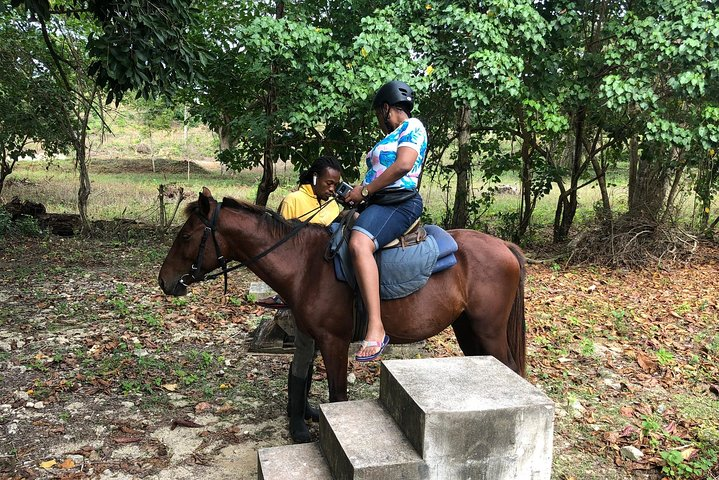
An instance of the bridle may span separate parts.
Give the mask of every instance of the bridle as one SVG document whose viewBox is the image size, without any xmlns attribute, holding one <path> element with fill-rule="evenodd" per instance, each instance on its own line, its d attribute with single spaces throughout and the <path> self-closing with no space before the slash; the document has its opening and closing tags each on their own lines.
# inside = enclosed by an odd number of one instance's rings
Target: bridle
<svg viewBox="0 0 719 480">
<path fill-rule="evenodd" d="M 207 240 L 211 235 L 217 256 L 217 260 L 220 265 L 224 279 L 225 293 L 227 290 L 227 274 L 229 270 L 227 267 L 227 262 L 221 251 L 220 247 L 215 234 L 217 229 L 217 223 L 222 205 L 222 202 L 218 202 L 213 213 L 211 221 L 198 212 L 197 214 L 201 221 L 205 224 L 205 228 L 203 234 L 200 244 L 198 254 L 196 259 L 191 266 L 191 272 L 183 275 L 178 282 L 186 288 L 190 285 L 185 282 L 185 278 L 189 276 L 195 283 L 209 278 L 206 274 L 200 274 L 204 257 Z"/>
<path fill-rule="evenodd" d="M 224 292 L 227 293 L 228 282 L 228 278 L 227 274 L 231 271 L 251 265 L 267 255 L 285 243 L 297 234 L 326 206 L 331 202 L 327 201 L 304 215 L 311 214 L 308 218 L 295 225 L 290 232 L 277 242 L 262 252 L 244 261 L 228 268 L 227 261 L 222 253 L 215 234 L 219 217 L 219 213 L 222 207 L 222 202 L 217 202 L 211 220 L 207 218 L 197 211 L 195 212 L 200 219 L 205 225 L 203 236 L 201 240 L 197 257 L 194 263 L 192 264 L 190 273 L 183 274 L 178 283 L 187 288 L 191 283 L 214 279 L 222 275 L 224 278 Z M 217 273 L 200 274 L 208 238 L 211 237 L 213 241 L 218 262 L 222 271 Z M 185 281 L 186 277 L 190 277 L 193 281 L 189 283 Z"/>
</svg>

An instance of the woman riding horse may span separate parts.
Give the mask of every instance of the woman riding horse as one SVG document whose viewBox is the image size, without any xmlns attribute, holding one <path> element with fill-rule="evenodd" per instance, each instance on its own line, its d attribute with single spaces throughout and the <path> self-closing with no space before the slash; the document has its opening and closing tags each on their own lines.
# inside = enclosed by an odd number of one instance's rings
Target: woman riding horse
<svg viewBox="0 0 719 480">
<path fill-rule="evenodd" d="M 349 204 L 366 205 L 352 229 L 349 245 L 355 272 L 368 317 L 367 335 L 355 357 L 357 361 L 364 362 L 377 359 L 391 339 L 385 332 L 381 317 L 378 267 L 374 255 L 375 251 L 403 234 L 421 215 L 423 208 L 422 198 L 417 191 L 418 181 L 427 148 L 427 134 L 421 121 L 410 116 L 415 102 L 413 90 L 404 82 L 392 81 L 382 86 L 375 94 L 373 106 L 380 128 L 386 136 L 376 144 L 366 157 L 368 169 L 363 182 L 348 193 L 345 199 Z M 374 196 L 390 194 L 399 201 L 380 204 L 372 200 Z"/>
</svg>

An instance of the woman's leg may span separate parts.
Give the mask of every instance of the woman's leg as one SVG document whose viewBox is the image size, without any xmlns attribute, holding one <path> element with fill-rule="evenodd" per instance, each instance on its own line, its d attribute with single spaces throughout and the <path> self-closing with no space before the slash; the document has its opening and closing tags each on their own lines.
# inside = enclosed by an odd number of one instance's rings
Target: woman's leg
<svg viewBox="0 0 719 480">
<path fill-rule="evenodd" d="M 422 211 L 422 205 L 421 196 L 398 205 L 370 205 L 359 217 L 353 228 L 349 243 L 349 249 L 351 254 L 356 276 L 368 315 L 368 329 L 364 340 L 380 343 L 384 342 L 385 332 L 381 319 L 379 281 L 379 274 L 374 254 L 376 250 L 402 234 L 420 215 Z M 356 355 L 362 357 L 374 355 L 379 351 L 379 346 L 361 348 Z"/>
<path fill-rule="evenodd" d="M 383 341 L 385 333 L 381 319 L 379 285 L 379 275 L 377 265 L 374 257 L 375 245 L 373 240 L 360 231 L 352 231 L 349 243 L 349 248 L 352 258 L 356 276 L 364 302 L 368 317 L 368 327 L 365 340 L 379 342 Z M 380 347 L 366 347 L 357 352 L 357 356 L 368 356 L 376 353 Z"/>
</svg>

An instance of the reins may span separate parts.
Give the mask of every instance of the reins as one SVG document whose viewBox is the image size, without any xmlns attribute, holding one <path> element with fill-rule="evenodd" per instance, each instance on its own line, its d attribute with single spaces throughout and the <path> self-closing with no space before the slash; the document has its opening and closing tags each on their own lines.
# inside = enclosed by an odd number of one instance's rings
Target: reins
<svg viewBox="0 0 719 480">
<path fill-rule="evenodd" d="M 227 262 L 220 249 L 220 247 L 215 235 L 220 210 L 222 206 L 222 202 L 217 202 L 211 221 L 197 212 L 197 214 L 205 225 L 205 230 L 200 245 L 197 259 L 191 268 L 191 273 L 183 275 L 179 282 L 184 286 L 188 286 L 184 281 L 185 276 L 189 275 L 196 282 L 208 280 L 212 280 L 222 275 L 224 276 L 224 293 L 227 294 L 228 280 L 228 273 L 239 268 L 246 267 L 258 261 L 288 241 L 299 233 L 299 231 L 306 227 L 317 214 L 331 202 L 327 201 L 305 214 L 311 214 L 308 218 L 293 226 L 292 230 L 277 242 L 265 250 L 245 261 L 239 262 L 235 265 L 228 267 Z M 200 276 L 194 275 L 201 270 L 202 261 L 207 240 L 211 233 L 217 256 L 217 259 L 223 271 L 216 273 L 212 273 Z"/>
</svg>

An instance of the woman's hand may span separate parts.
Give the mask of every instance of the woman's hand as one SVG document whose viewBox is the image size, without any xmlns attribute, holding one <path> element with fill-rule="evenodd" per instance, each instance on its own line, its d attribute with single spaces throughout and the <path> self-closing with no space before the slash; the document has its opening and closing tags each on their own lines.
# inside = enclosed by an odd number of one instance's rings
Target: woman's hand
<svg viewBox="0 0 719 480">
<path fill-rule="evenodd" d="M 362 192 L 363 186 L 361 185 L 356 185 L 344 198 L 345 202 L 352 206 L 357 205 L 366 199 L 362 196 Z"/>
</svg>

